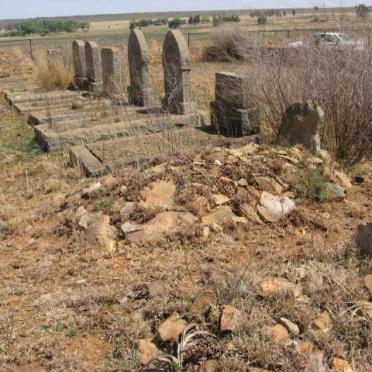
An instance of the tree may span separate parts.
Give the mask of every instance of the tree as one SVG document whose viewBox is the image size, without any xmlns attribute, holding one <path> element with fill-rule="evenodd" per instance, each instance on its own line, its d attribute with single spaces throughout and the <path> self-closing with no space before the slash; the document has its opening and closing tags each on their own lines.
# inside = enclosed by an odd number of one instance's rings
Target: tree
<svg viewBox="0 0 372 372">
<path fill-rule="evenodd" d="M 259 25 L 263 25 L 267 23 L 267 17 L 263 15 L 261 15 L 257 18 L 257 22 Z"/>
<path fill-rule="evenodd" d="M 356 6 L 355 9 L 357 17 L 362 20 L 366 20 L 368 18 L 369 12 L 369 8 L 364 4 L 360 4 Z"/>
<path fill-rule="evenodd" d="M 175 18 L 170 20 L 168 23 L 169 28 L 174 29 L 179 28 L 182 24 L 182 20 L 178 17 Z"/>
<path fill-rule="evenodd" d="M 294 8 L 292 11 L 292 16 L 296 16 L 296 11 Z"/>
</svg>

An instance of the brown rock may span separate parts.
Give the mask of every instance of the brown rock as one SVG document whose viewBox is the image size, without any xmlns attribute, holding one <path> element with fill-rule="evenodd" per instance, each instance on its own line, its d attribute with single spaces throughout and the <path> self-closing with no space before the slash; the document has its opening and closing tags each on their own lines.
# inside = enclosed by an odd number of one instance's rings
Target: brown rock
<svg viewBox="0 0 372 372">
<path fill-rule="evenodd" d="M 353 370 L 347 361 L 338 358 L 334 358 L 332 362 L 332 370 L 336 371 L 347 372 L 353 372 Z"/>
<path fill-rule="evenodd" d="M 208 213 L 210 209 L 209 205 L 208 200 L 206 197 L 202 196 L 198 196 L 193 200 L 191 202 L 189 206 L 190 206 L 190 210 L 196 215 L 200 217 L 204 216 Z"/>
<path fill-rule="evenodd" d="M 316 271 L 312 270 L 306 274 L 306 275 L 304 279 L 304 287 L 307 291 L 311 293 L 315 293 L 321 291 L 324 287 L 324 282 L 322 274 Z"/>
<path fill-rule="evenodd" d="M 250 221 L 251 221 L 258 224 L 263 224 L 263 223 L 252 204 L 244 203 L 239 206 L 240 213 Z"/>
<path fill-rule="evenodd" d="M 180 212 L 161 212 L 154 218 L 148 222 L 142 225 L 143 230 L 130 233 L 127 237 L 130 241 L 138 243 L 153 242 L 159 241 L 166 235 L 173 235 L 186 229 L 190 226 L 197 221 L 197 218 L 190 213 Z"/>
<path fill-rule="evenodd" d="M 343 172 L 339 171 L 335 171 L 334 174 L 335 177 L 337 182 L 340 183 L 341 186 L 347 190 L 351 189 L 353 186 L 348 176 Z"/>
<path fill-rule="evenodd" d="M 171 181 L 165 181 L 163 180 L 152 183 L 142 191 L 141 195 L 144 200 L 139 203 L 146 208 L 160 208 L 163 210 L 171 210 L 175 208 L 174 197 L 176 190 L 176 185 Z"/>
<path fill-rule="evenodd" d="M 161 340 L 167 342 L 165 341 L 177 342 L 178 339 L 181 333 L 183 332 L 187 325 L 186 321 L 180 318 L 178 313 L 174 313 L 169 317 L 165 320 L 165 321 L 159 328 L 159 333 Z"/>
<path fill-rule="evenodd" d="M 263 336 L 264 336 L 276 343 L 281 344 L 286 342 L 289 338 L 289 334 L 286 328 L 279 324 L 278 324 L 274 326 L 267 326 L 263 328 L 262 332 Z"/>
<path fill-rule="evenodd" d="M 155 344 L 152 343 L 152 339 L 150 338 L 146 338 L 148 339 L 142 339 L 138 341 L 138 348 L 140 356 L 140 361 L 142 365 L 146 365 L 153 358 L 163 353 L 157 348 Z"/>
<path fill-rule="evenodd" d="M 238 181 L 238 185 L 241 187 L 248 187 L 249 185 L 247 180 L 243 178 Z"/>
<path fill-rule="evenodd" d="M 327 311 L 323 311 L 317 318 L 312 321 L 311 326 L 312 329 L 321 331 L 322 332 L 329 332 L 332 328 L 333 323 L 329 313 Z"/>
<path fill-rule="evenodd" d="M 372 275 L 366 275 L 364 278 L 364 284 L 368 291 L 370 296 L 372 296 Z"/>
<path fill-rule="evenodd" d="M 119 180 L 111 175 L 110 175 L 106 177 L 102 182 L 103 185 L 110 188 L 118 185 L 119 181 Z"/>
<path fill-rule="evenodd" d="M 82 191 L 82 195 L 83 197 L 87 197 L 91 195 L 100 190 L 103 186 L 100 182 L 97 182 L 92 184 L 88 187 L 83 189 Z"/>
<path fill-rule="evenodd" d="M 279 195 L 283 192 L 283 188 L 278 182 L 271 178 L 266 176 L 261 176 L 263 177 L 257 177 L 256 176 L 255 181 L 261 190 L 274 194 Z"/>
<path fill-rule="evenodd" d="M 217 300 L 215 293 L 211 290 L 210 289 L 206 289 L 198 294 L 193 303 L 191 307 L 191 309 L 192 313 L 199 317 L 204 315 L 210 310 L 211 306 L 216 304 Z"/>
<path fill-rule="evenodd" d="M 114 227 L 110 225 L 110 217 L 106 215 L 100 214 L 95 217 L 89 225 L 88 231 L 88 235 L 91 241 L 97 244 L 100 248 L 105 249 L 112 254 L 115 252 L 117 244 L 116 239 L 116 231 Z"/>
<path fill-rule="evenodd" d="M 326 356 L 324 352 L 316 348 L 311 342 L 305 341 L 299 341 L 297 344 L 297 349 L 298 353 L 305 356 L 307 361 L 306 366 L 306 372 L 313 372 L 326 371 L 327 369 L 326 360 Z"/>
<path fill-rule="evenodd" d="M 217 206 L 221 206 L 230 202 L 230 198 L 222 194 L 212 194 L 212 198 Z"/>
<path fill-rule="evenodd" d="M 242 315 L 241 311 L 234 307 L 230 305 L 227 305 L 223 307 L 223 309 L 221 319 L 220 329 L 224 332 L 227 331 L 233 332 L 233 331 L 237 330 L 240 325 L 242 321 Z"/>
<path fill-rule="evenodd" d="M 269 372 L 269 371 L 265 369 L 257 368 L 251 367 L 253 368 L 249 368 L 248 371 L 249 372 Z"/>
<path fill-rule="evenodd" d="M 218 209 L 215 209 L 209 214 L 203 217 L 202 218 L 202 222 L 207 225 L 218 224 L 228 223 L 232 223 L 233 221 L 234 216 L 235 216 L 230 206 L 224 206 Z"/>
<path fill-rule="evenodd" d="M 298 325 L 286 318 L 282 317 L 280 320 L 281 325 L 282 325 L 291 333 L 295 335 L 299 335 L 300 334 L 300 330 L 298 326 Z"/>
<path fill-rule="evenodd" d="M 290 292 L 294 290 L 294 285 L 285 278 L 277 277 L 267 277 L 258 283 L 255 287 L 257 294 L 263 297 L 266 297 L 275 295 L 284 294 Z"/>
</svg>

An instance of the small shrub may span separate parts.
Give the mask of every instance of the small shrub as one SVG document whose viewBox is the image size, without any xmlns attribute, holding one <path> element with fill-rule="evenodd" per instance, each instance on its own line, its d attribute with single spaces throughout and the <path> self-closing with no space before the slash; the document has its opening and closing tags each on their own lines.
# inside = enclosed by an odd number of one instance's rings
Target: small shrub
<svg viewBox="0 0 372 372">
<path fill-rule="evenodd" d="M 114 202 L 115 201 L 111 198 L 107 198 L 99 200 L 95 203 L 95 210 L 98 211 L 109 211 L 111 208 Z"/>
<path fill-rule="evenodd" d="M 257 18 L 257 22 L 259 25 L 263 25 L 267 23 L 267 17 L 262 15 Z"/>
<path fill-rule="evenodd" d="M 297 187 L 297 191 L 300 197 L 305 198 L 323 203 L 327 201 L 328 197 L 326 184 L 322 176 L 318 170 L 308 170 L 304 175 Z"/>
</svg>

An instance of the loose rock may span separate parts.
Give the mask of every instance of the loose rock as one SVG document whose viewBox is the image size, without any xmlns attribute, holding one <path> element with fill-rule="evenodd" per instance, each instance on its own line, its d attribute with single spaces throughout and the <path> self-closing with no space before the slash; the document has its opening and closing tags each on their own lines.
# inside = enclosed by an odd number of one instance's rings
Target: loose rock
<svg viewBox="0 0 372 372">
<path fill-rule="evenodd" d="M 258 283 L 255 287 L 257 294 L 263 297 L 266 297 L 276 295 L 285 294 L 289 292 L 294 291 L 295 286 L 285 278 L 277 277 L 267 277 Z"/>
<path fill-rule="evenodd" d="M 353 370 L 347 361 L 338 358 L 334 358 L 332 362 L 332 371 L 349 372 L 353 372 Z"/>
<path fill-rule="evenodd" d="M 333 323 L 329 313 L 327 311 L 323 311 L 311 324 L 311 328 L 325 333 L 329 332 L 332 329 Z"/>
<path fill-rule="evenodd" d="M 296 208 L 295 202 L 287 197 L 282 197 L 276 196 L 264 191 L 261 196 L 260 201 L 260 205 L 257 206 L 257 210 L 259 215 L 263 220 L 267 222 L 272 223 L 276 222 L 283 218 L 290 213 Z"/>
<path fill-rule="evenodd" d="M 287 330 L 283 325 L 277 324 L 278 325 L 264 327 L 262 331 L 263 336 L 266 337 L 276 343 L 281 344 L 285 343 L 289 338 L 289 334 Z"/>
<path fill-rule="evenodd" d="M 183 332 L 187 325 L 186 321 L 180 318 L 178 313 L 173 313 L 159 328 L 159 333 L 161 340 L 165 342 L 169 341 L 173 342 L 177 342 L 178 338 L 182 332 Z"/>
<path fill-rule="evenodd" d="M 211 308 L 211 306 L 216 304 L 217 300 L 215 293 L 211 290 L 206 289 L 198 294 L 193 303 L 191 307 L 191 310 L 193 314 L 200 317 L 206 314 Z"/>
<path fill-rule="evenodd" d="M 91 195 L 100 190 L 103 186 L 100 182 L 97 182 L 90 185 L 90 186 L 82 190 L 82 195 L 83 197 L 87 197 Z"/>
<path fill-rule="evenodd" d="M 140 361 L 142 365 L 146 365 L 153 358 L 163 353 L 158 349 L 154 343 L 152 343 L 152 339 L 150 338 L 146 338 L 148 339 L 143 339 L 138 341 L 138 348 L 140 355 Z"/>
<path fill-rule="evenodd" d="M 237 330 L 240 325 L 242 321 L 242 314 L 240 310 L 230 305 L 227 305 L 223 307 L 223 309 L 221 319 L 221 323 L 220 328 L 222 332 L 224 332 L 228 331 L 233 332 Z"/>
<path fill-rule="evenodd" d="M 287 319 L 283 317 L 281 318 L 280 319 L 280 323 L 291 333 L 295 335 L 299 335 L 300 334 L 300 330 L 297 324 L 294 323 L 288 319 Z"/>
</svg>

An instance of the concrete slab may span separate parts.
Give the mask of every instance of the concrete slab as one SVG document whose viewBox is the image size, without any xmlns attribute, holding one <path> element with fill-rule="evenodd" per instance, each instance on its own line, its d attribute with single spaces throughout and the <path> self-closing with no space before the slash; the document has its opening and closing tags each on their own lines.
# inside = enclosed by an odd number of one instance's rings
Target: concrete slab
<svg viewBox="0 0 372 372">
<path fill-rule="evenodd" d="M 101 170 L 105 169 L 107 172 L 121 169 L 129 166 L 144 167 L 155 158 L 159 156 L 177 156 L 200 150 L 209 147 L 223 146 L 234 147 L 242 146 L 250 142 L 257 142 L 257 137 L 228 138 L 220 135 L 210 134 L 204 131 L 194 128 L 187 128 L 166 130 L 155 134 L 139 135 L 134 136 L 73 147 L 70 152 L 70 164 L 80 164 L 79 167 L 86 176 L 95 175 L 97 167 Z M 92 155 L 100 162 L 101 168 L 96 163 L 91 167 L 90 162 L 85 160 L 85 155 L 88 153 Z"/>
</svg>

